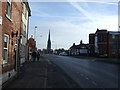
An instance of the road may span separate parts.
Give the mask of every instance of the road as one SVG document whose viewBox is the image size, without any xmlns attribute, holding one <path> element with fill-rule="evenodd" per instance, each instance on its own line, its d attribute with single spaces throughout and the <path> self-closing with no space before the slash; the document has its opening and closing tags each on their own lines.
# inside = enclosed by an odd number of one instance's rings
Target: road
<svg viewBox="0 0 120 90">
<path fill-rule="evenodd" d="M 119 70 L 120 66 L 119 66 L 116 64 L 112 64 L 101 62 L 95 61 L 93 57 L 93 59 L 80 59 L 67 56 L 63 56 L 53 55 L 48 54 L 43 56 L 49 61 L 57 65 L 58 66 L 70 77 L 80 86 L 78 87 L 85 88 L 118 88 L 119 84 L 120 84 L 118 78 L 118 76 L 120 76 Z"/>
</svg>

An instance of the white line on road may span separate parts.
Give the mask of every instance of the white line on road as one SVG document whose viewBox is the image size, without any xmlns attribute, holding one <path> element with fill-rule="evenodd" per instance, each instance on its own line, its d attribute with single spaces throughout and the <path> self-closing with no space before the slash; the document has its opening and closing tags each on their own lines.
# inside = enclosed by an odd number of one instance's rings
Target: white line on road
<svg viewBox="0 0 120 90">
<path fill-rule="evenodd" d="M 92 81 L 93 84 L 97 86 L 97 83 L 94 81 Z"/>
<path fill-rule="evenodd" d="M 46 59 L 50 65 L 51 64 L 53 64 L 49 61 L 51 60 Z"/>
<path fill-rule="evenodd" d="M 86 77 L 87 80 L 90 80 L 88 79 L 90 78 Z"/>
</svg>

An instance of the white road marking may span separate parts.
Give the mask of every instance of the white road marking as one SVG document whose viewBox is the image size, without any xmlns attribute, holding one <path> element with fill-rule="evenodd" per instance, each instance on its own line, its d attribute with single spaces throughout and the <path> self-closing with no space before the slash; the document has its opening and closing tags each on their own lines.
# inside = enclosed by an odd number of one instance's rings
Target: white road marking
<svg viewBox="0 0 120 90">
<path fill-rule="evenodd" d="M 92 81 L 93 84 L 97 86 L 97 83 L 94 81 Z"/>
<path fill-rule="evenodd" d="M 50 65 L 51 64 L 53 64 L 49 61 L 51 60 L 46 59 Z"/>
<path fill-rule="evenodd" d="M 90 80 L 88 79 L 90 78 L 86 77 L 87 80 Z"/>
</svg>

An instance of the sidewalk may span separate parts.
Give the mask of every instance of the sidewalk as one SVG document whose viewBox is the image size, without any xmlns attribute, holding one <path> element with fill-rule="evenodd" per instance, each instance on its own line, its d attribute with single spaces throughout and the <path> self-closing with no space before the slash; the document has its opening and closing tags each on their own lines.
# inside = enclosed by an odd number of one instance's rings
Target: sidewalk
<svg viewBox="0 0 120 90">
<path fill-rule="evenodd" d="M 6 88 L 75 88 L 79 86 L 69 77 L 58 67 L 54 64 L 49 61 L 43 57 L 42 58 L 41 56 L 40 61 L 32 62 L 26 62 L 23 66 L 20 71 L 21 71 L 21 72 L 17 78 L 5 87 Z"/>
<path fill-rule="evenodd" d="M 116 64 L 120 64 L 120 58 L 103 58 L 97 57 L 99 58 L 95 57 L 85 56 L 69 56 L 72 57 L 83 59 L 87 59 L 92 60 L 94 59 L 94 61 L 98 61 L 107 63 Z"/>
</svg>

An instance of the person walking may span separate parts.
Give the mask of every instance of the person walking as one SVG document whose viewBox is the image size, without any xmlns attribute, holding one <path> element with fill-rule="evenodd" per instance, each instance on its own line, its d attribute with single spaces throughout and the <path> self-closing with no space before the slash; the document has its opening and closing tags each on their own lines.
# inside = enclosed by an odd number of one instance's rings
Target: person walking
<svg viewBox="0 0 120 90">
<path fill-rule="evenodd" d="M 37 61 L 39 61 L 40 55 L 39 51 L 38 53 L 37 51 Z"/>
<path fill-rule="evenodd" d="M 33 52 L 32 53 L 33 62 L 37 61 L 36 60 L 36 52 L 35 51 Z"/>
</svg>

